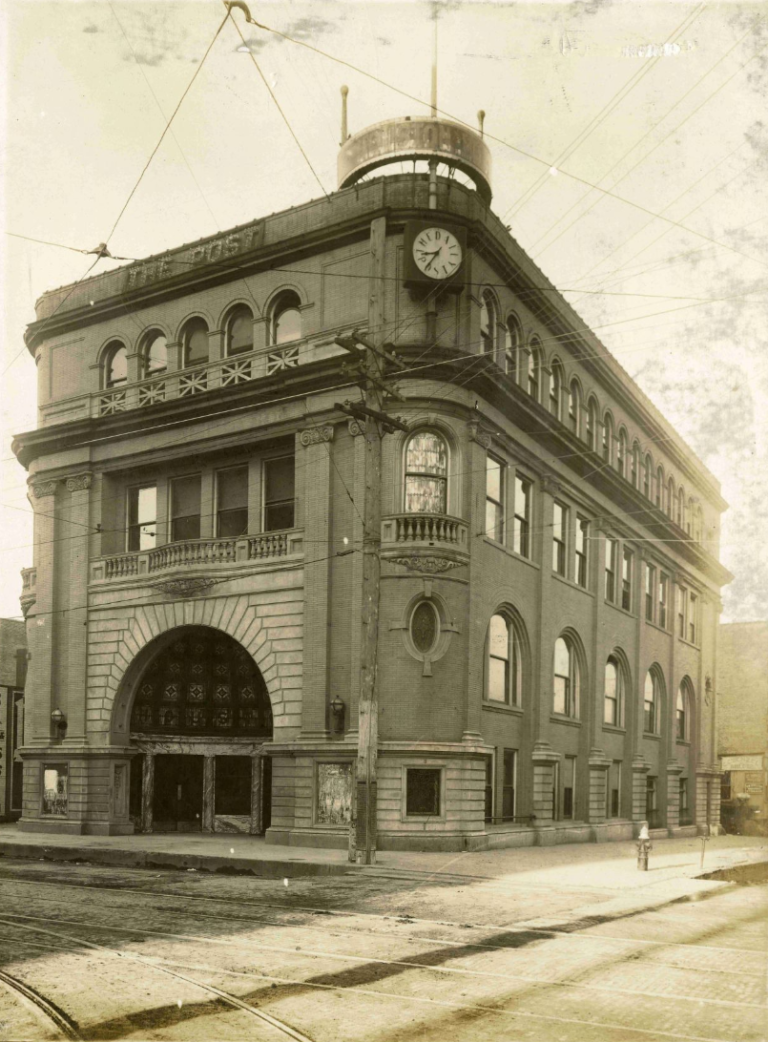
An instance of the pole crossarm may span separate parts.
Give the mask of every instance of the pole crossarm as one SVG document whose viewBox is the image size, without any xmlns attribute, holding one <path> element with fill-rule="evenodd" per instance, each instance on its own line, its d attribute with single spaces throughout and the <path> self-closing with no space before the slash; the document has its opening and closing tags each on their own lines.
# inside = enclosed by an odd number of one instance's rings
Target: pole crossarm
<svg viewBox="0 0 768 1042">
<path fill-rule="evenodd" d="M 362 420 L 370 418 L 379 422 L 385 430 L 389 428 L 390 432 L 398 429 L 404 432 L 408 432 L 410 428 L 397 417 L 393 417 L 389 414 L 362 404 L 349 401 L 342 403 L 334 403 L 335 408 L 354 418 Z"/>
</svg>

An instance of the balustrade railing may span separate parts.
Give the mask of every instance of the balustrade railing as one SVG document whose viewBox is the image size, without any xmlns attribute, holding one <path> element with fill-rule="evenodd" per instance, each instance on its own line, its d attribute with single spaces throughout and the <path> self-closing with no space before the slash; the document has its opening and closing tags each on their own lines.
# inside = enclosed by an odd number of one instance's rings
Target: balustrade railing
<svg viewBox="0 0 768 1042">
<path fill-rule="evenodd" d="M 138 554 L 125 554 L 105 559 L 105 578 L 110 579 L 126 577 L 138 574 Z"/>
<path fill-rule="evenodd" d="M 404 513 L 385 518 L 382 523 L 382 541 L 387 543 L 440 545 L 465 549 L 467 540 L 467 524 L 461 520 L 447 515 L 411 513 Z"/>
<path fill-rule="evenodd" d="M 236 561 L 236 538 L 173 542 L 149 552 L 149 571 L 154 572 L 170 568 L 230 562 Z"/>
<path fill-rule="evenodd" d="M 248 560 L 254 560 L 284 556 L 288 554 L 288 532 L 277 532 L 265 533 L 249 538 L 248 545 Z"/>
</svg>

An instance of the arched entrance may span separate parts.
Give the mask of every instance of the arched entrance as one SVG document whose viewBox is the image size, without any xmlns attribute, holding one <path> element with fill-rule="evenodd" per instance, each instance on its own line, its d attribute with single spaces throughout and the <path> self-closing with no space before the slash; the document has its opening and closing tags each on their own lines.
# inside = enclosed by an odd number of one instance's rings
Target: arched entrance
<svg viewBox="0 0 768 1042">
<path fill-rule="evenodd" d="M 270 759 L 263 754 L 263 743 L 272 738 L 272 711 L 266 684 L 255 662 L 240 644 L 225 633 L 205 627 L 182 627 L 164 636 L 138 679 L 130 720 L 130 743 L 140 751 L 132 763 L 130 810 L 135 826 L 143 831 L 263 832 L 268 826 L 271 790 Z"/>
</svg>

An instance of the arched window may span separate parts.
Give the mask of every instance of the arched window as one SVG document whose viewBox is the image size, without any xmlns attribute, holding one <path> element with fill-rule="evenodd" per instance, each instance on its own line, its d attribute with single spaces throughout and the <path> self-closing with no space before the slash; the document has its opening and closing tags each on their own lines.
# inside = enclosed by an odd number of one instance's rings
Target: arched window
<svg viewBox="0 0 768 1042">
<path fill-rule="evenodd" d="M 657 479 L 655 493 L 655 503 L 658 508 L 664 510 L 665 481 L 663 467 L 660 465 L 657 470 Z"/>
<path fill-rule="evenodd" d="M 685 525 L 685 493 L 684 488 L 680 486 L 677 497 L 676 508 L 676 524 L 682 529 Z"/>
<path fill-rule="evenodd" d="M 209 355 L 209 347 L 208 326 L 204 319 L 198 317 L 192 319 L 185 325 L 182 336 L 183 354 L 183 363 L 185 367 L 190 366 L 208 361 Z"/>
<path fill-rule="evenodd" d="M 481 298 L 480 319 L 481 348 L 484 353 L 493 354 L 496 346 L 496 334 L 497 328 L 495 304 L 492 296 L 488 291 L 484 291 Z"/>
<path fill-rule="evenodd" d="M 145 377 L 159 376 L 167 371 L 167 338 L 158 331 L 153 331 L 147 338 L 143 353 L 143 373 Z"/>
<path fill-rule="evenodd" d="M 520 707 L 522 700 L 522 659 L 520 639 L 514 624 L 506 615 L 498 613 L 493 615 L 490 622 L 488 644 L 488 667 L 486 696 L 488 700 Z"/>
<path fill-rule="evenodd" d="M 299 296 L 294 292 L 290 291 L 280 295 L 273 305 L 271 310 L 269 328 L 270 334 L 269 338 L 271 346 L 277 346 L 297 340 L 302 338 L 302 322 Z"/>
<path fill-rule="evenodd" d="M 684 678 L 678 689 L 676 701 L 676 715 L 675 732 L 677 741 L 688 741 L 690 738 L 690 717 L 691 695 L 690 683 L 687 678 Z"/>
<path fill-rule="evenodd" d="M 563 384 L 562 371 L 559 364 L 554 362 L 551 369 L 549 399 L 550 397 L 550 412 L 558 421 L 561 417 L 562 389 Z"/>
<path fill-rule="evenodd" d="M 568 421 L 570 428 L 575 435 L 579 437 L 581 422 L 581 397 L 580 388 L 578 382 L 574 379 L 570 384 L 568 404 Z"/>
<path fill-rule="evenodd" d="M 703 542 L 704 538 L 704 533 L 703 512 L 701 507 L 699 504 L 696 508 L 695 517 L 696 515 L 695 533 L 694 537 L 698 542 Z"/>
<path fill-rule="evenodd" d="M 566 637 L 559 637 L 555 643 L 554 672 L 553 711 L 558 714 L 574 718 L 579 716 L 580 686 L 579 666 L 575 649 L 571 641 Z"/>
<path fill-rule="evenodd" d="M 539 395 L 541 364 L 541 352 L 538 340 L 534 339 L 530 344 L 527 362 L 527 389 L 528 393 L 535 401 L 539 402 Z"/>
<path fill-rule="evenodd" d="M 586 436 L 588 447 L 593 451 L 597 451 L 597 436 L 599 411 L 597 403 L 594 398 L 590 398 L 588 405 L 587 417 Z"/>
<path fill-rule="evenodd" d="M 619 434 L 617 453 L 617 470 L 622 477 L 626 477 L 628 448 L 628 440 L 626 432 L 622 427 Z"/>
<path fill-rule="evenodd" d="M 670 476 L 667 487 L 667 507 L 666 511 L 669 517 L 673 519 L 675 506 L 675 497 L 676 499 L 674 480 Z"/>
<path fill-rule="evenodd" d="M 445 440 L 436 432 L 424 430 L 413 434 L 408 441 L 405 453 L 405 511 L 412 513 L 446 514 L 447 510 L 447 448 Z"/>
<path fill-rule="evenodd" d="M 610 414 L 606 413 L 604 418 L 603 427 L 602 454 L 603 460 L 610 465 L 612 453 L 613 426 Z"/>
<path fill-rule="evenodd" d="M 660 699 L 659 684 L 657 676 L 653 670 L 649 670 L 646 675 L 644 690 L 644 732 L 648 734 L 658 734 L 660 707 Z"/>
<path fill-rule="evenodd" d="M 505 368 L 508 375 L 516 381 L 517 377 L 519 360 L 519 352 L 522 342 L 522 330 L 519 322 L 515 315 L 510 314 L 507 319 L 505 331 Z"/>
<path fill-rule="evenodd" d="M 109 388 L 119 387 L 127 383 L 128 372 L 127 365 L 127 352 L 125 346 L 119 341 L 113 341 L 107 348 L 104 355 L 104 387 Z"/>
<path fill-rule="evenodd" d="M 238 305 L 229 315 L 226 325 L 226 353 L 228 357 L 253 351 L 253 315 L 250 309 L 245 305 Z"/>
<path fill-rule="evenodd" d="M 696 509 L 693 497 L 688 499 L 685 521 L 685 526 L 687 534 L 694 537 L 694 533 L 696 513 Z"/>
<path fill-rule="evenodd" d="M 646 454 L 643 479 L 643 492 L 646 498 L 650 499 L 653 479 L 653 464 L 650 454 Z M 658 504 L 658 489 L 657 491 L 657 506 Z"/>
<path fill-rule="evenodd" d="M 607 660 L 605 670 L 604 701 L 604 723 L 613 726 L 619 727 L 623 725 L 624 705 L 624 688 L 620 663 L 616 656 L 612 655 Z"/>
<path fill-rule="evenodd" d="M 632 448 L 630 479 L 633 487 L 638 488 L 639 486 L 641 463 L 641 454 L 639 444 L 635 441 Z M 645 491 L 646 497 L 649 493 Z"/>
</svg>

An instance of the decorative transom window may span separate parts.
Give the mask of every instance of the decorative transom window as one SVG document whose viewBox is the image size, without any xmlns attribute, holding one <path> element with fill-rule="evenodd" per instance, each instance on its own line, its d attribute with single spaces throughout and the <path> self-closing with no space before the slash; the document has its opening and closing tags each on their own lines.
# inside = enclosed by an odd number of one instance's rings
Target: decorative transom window
<svg viewBox="0 0 768 1042">
<path fill-rule="evenodd" d="M 239 354 L 247 353 L 253 350 L 253 314 L 246 305 L 238 305 L 231 313 L 227 321 L 226 330 L 226 353 L 228 357 Z"/>
<path fill-rule="evenodd" d="M 128 372 L 126 347 L 119 341 L 113 341 L 107 348 L 104 355 L 104 384 L 106 388 L 111 388 L 121 386 L 127 383 Z"/>
<path fill-rule="evenodd" d="M 269 332 L 270 345 L 276 346 L 288 343 L 302 338 L 303 334 L 299 297 L 294 291 L 287 291 L 279 296 L 271 309 Z"/>
<path fill-rule="evenodd" d="M 182 336 L 183 352 L 183 362 L 185 367 L 207 362 L 209 357 L 209 347 L 208 326 L 204 319 L 198 317 L 192 319 L 185 325 Z"/>
<path fill-rule="evenodd" d="M 577 719 L 579 713 L 580 687 L 580 677 L 578 659 L 573 643 L 569 638 L 560 636 L 555 643 L 553 709 L 555 713 Z"/>
<path fill-rule="evenodd" d="M 143 368 L 145 377 L 157 376 L 167 372 L 167 338 L 158 331 L 153 331 L 147 338 L 143 354 Z"/>
<path fill-rule="evenodd" d="M 405 459 L 405 511 L 413 513 L 445 514 L 447 510 L 447 463 L 448 457 L 446 441 L 434 431 L 419 431 L 410 437 L 406 446 Z"/>
<path fill-rule="evenodd" d="M 514 623 L 505 614 L 497 613 L 492 616 L 489 627 L 487 689 L 486 696 L 488 700 L 514 706 L 520 706 L 522 701 L 522 659 L 520 639 Z"/>
</svg>

